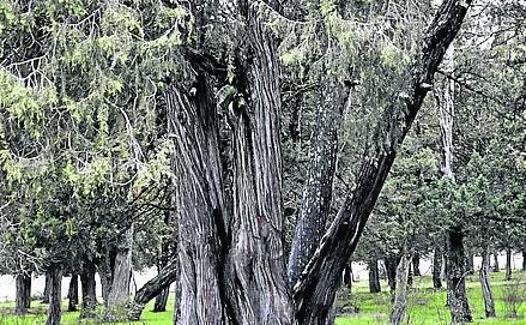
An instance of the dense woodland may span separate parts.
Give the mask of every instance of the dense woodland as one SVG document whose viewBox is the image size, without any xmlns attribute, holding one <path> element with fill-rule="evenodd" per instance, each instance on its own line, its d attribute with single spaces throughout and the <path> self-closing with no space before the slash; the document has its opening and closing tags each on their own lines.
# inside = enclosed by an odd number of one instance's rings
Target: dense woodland
<svg viewBox="0 0 526 325">
<path fill-rule="evenodd" d="M 46 275 L 46 289 L 42 299 L 49 303 L 46 325 L 61 324 L 61 279 L 71 276 L 68 310 L 81 310 L 80 318 L 110 321 L 139 319 L 147 303 L 155 299 L 155 310 L 166 310 L 170 285 L 175 283 L 174 324 L 332 324 L 340 311 L 335 302 L 350 284 L 351 261 L 368 263 L 370 292 L 392 291 L 391 325 L 405 322 L 408 291 L 421 259 L 432 259 L 433 288 L 446 290 L 452 324 L 473 321 L 465 285 L 466 274 L 478 272 L 483 293 L 486 317 L 495 317 L 495 305 L 489 273 L 496 253 L 507 255 L 506 278 L 512 280 L 511 260 L 513 253 L 526 254 L 526 0 L 509 0 L 1 0 L 0 9 L 0 273 L 16 277 L 16 314 L 24 315 L 31 306 L 31 276 Z M 131 289 L 131 272 L 156 267 L 158 275 L 133 293 Z M 385 274 L 390 288 L 380 288 L 379 278 Z M 482 267 L 473 267 L 473 256 L 482 257 Z M 102 285 L 103 298 L 96 295 L 97 285 Z"/>
</svg>

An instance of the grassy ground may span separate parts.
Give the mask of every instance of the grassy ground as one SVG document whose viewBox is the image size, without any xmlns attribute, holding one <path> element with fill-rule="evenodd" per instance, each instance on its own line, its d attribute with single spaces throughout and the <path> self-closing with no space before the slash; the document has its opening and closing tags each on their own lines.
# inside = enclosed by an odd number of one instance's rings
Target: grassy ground
<svg viewBox="0 0 526 325">
<path fill-rule="evenodd" d="M 473 325 L 501 325 L 505 324 L 520 325 L 526 325 L 526 274 L 516 273 L 513 281 L 509 283 L 504 282 L 504 273 L 492 273 L 492 282 L 498 315 L 497 319 L 484 319 L 484 309 L 480 285 L 476 276 L 468 277 L 467 288 L 471 307 L 474 317 Z M 430 289 L 432 286 L 430 277 L 421 277 L 414 280 L 413 288 L 410 293 L 408 309 L 408 318 L 406 324 L 423 325 L 434 325 L 449 324 L 449 313 L 445 305 L 446 295 L 445 290 L 437 291 Z M 387 292 L 376 294 L 368 293 L 367 282 L 353 283 L 353 291 L 350 299 L 344 299 L 340 300 L 340 305 L 351 305 L 358 309 L 358 313 L 339 317 L 335 325 L 374 325 L 387 324 L 388 317 L 391 306 L 390 297 Z M 11 314 L 14 304 L 10 302 L 0 303 L 0 325 L 41 325 L 45 323 L 46 304 L 34 303 L 29 315 L 22 317 L 17 317 Z M 174 303 L 172 297 L 168 304 L 168 311 L 163 313 L 151 313 L 152 305 L 147 306 L 140 322 L 132 323 L 135 325 L 172 325 L 172 315 Z M 81 324 L 87 325 L 98 324 L 109 324 L 122 325 L 131 323 L 104 323 L 93 321 L 78 322 L 79 312 L 73 313 L 63 313 L 62 324 L 66 325 Z M 504 302 L 512 296 L 516 296 L 518 317 L 517 319 L 506 317 L 510 312 L 510 303 Z M 382 282 L 382 288 L 387 289 L 386 283 Z"/>
</svg>

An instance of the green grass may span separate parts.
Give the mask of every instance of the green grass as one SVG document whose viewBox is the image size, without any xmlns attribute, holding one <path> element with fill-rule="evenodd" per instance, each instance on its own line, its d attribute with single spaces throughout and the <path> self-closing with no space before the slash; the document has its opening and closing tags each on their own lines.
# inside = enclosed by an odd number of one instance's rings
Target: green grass
<svg viewBox="0 0 526 325">
<path fill-rule="evenodd" d="M 492 273 L 492 285 L 496 302 L 497 318 L 493 319 L 485 319 L 482 294 L 477 276 L 467 277 L 467 287 L 470 304 L 474 318 L 473 325 L 502 325 L 506 324 L 519 325 L 526 325 L 526 301 L 520 306 L 518 319 L 506 318 L 507 310 L 504 298 L 510 287 L 520 293 L 522 299 L 526 300 L 526 274 L 517 273 L 513 276 L 523 280 L 513 280 L 510 285 L 505 283 L 503 273 Z M 449 311 L 445 305 L 446 297 L 445 290 L 436 291 L 432 289 L 431 279 L 427 277 L 416 277 L 409 295 L 408 312 L 408 318 L 406 324 L 423 325 L 436 325 L 449 324 L 450 318 Z M 384 292 L 377 294 L 369 294 L 368 285 L 366 281 L 353 284 L 352 294 L 349 301 L 340 301 L 339 304 L 351 304 L 358 309 L 358 313 L 337 318 L 336 325 L 376 325 L 387 324 L 388 317 L 391 306 L 391 301 L 389 293 L 385 291 L 388 285 L 382 281 L 382 288 Z M 79 312 L 63 312 L 62 324 L 66 325 L 81 324 L 89 325 L 96 324 L 109 324 L 122 325 L 129 324 L 140 325 L 144 324 L 151 325 L 171 325 L 174 303 L 172 296 L 168 304 L 168 311 L 161 313 L 155 313 L 151 312 L 153 302 L 145 308 L 141 321 L 133 323 L 128 322 L 112 323 L 90 320 L 80 322 L 78 318 Z M 41 325 L 45 323 L 46 305 L 34 301 L 29 314 L 23 317 L 12 315 L 14 306 L 13 302 L 0 303 L 0 325 Z M 66 309 L 66 301 L 62 308 Z"/>
</svg>

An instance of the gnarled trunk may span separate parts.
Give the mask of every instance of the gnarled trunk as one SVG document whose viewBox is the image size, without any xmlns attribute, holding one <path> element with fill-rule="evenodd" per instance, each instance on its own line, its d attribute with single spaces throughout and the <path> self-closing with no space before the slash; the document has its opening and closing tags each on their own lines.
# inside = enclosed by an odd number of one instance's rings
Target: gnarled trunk
<svg viewBox="0 0 526 325">
<path fill-rule="evenodd" d="M 49 304 L 48 308 L 47 315 L 46 325 L 60 325 L 61 317 L 61 289 L 62 275 L 62 271 L 58 265 L 54 265 L 50 267 L 47 273 L 49 276 L 49 281 L 48 294 Z"/>
<path fill-rule="evenodd" d="M 490 265 L 490 255 L 486 246 L 482 253 L 482 262 L 481 267 L 479 273 L 479 277 L 481 284 L 483 295 L 485 311 L 485 317 L 496 317 L 495 305 L 491 288 L 490 281 L 489 273 Z"/>
<path fill-rule="evenodd" d="M 73 273 L 71 277 L 71 278 L 68 290 L 68 311 L 70 312 L 75 311 L 77 310 L 78 300 L 79 299 L 78 292 L 78 274 Z"/>
<path fill-rule="evenodd" d="M 16 276 L 16 302 L 15 313 L 19 315 L 26 314 L 30 307 L 31 299 L 31 274 L 22 273 Z"/>
</svg>

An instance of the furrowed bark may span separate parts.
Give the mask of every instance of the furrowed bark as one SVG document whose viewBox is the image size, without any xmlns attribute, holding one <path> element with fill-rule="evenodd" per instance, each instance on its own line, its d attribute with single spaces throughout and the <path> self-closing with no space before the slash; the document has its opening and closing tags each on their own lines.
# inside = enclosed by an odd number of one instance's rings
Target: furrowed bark
<svg viewBox="0 0 526 325">
<path fill-rule="evenodd" d="M 399 86 L 401 91 L 394 94 L 389 105 L 380 118 L 374 132 L 376 141 L 384 145 L 373 149 L 370 155 L 365 156 L 356 181 L 356 187 L 347 195 L 344 204 L 322 240 L 320 245 L 294 288 L 294 296 L 296 303 L 298 321 L 303 324 L 320 324 L 326 321 L 341 279 L 341 274 L 350 256 L 354 251 L 396 155 L 397 149 L 403 141 L 434 80 L 434 75 L 447 49 L 459 30 L 471 1 L 446 0 L 442 4 L 428 30 L 423 49 L 420 55 L 416 58 L 407 84 Z"/>
<path fill-rule="evenodd" d="M 298 278 L 315 251 L 325 230 L 326 222 L 331 209 L 333 180 L 338 149 L 338 131 L 340 124 L 341 116 L 349 91 L 346 87 L 337 80 L 335 76 L 325 75 L 320 79 L 320 87 L 316 92 L 317 100 L 313 127 L 311 133 L 307 182 L 304 188 L 300 212 L 295 229 L 295 233 L 289 258 L 288 273 L 289 283 L 293 284 L 297 282 Z"/>
<path fill-rule="evenodd" d="M 448 304 L 452 317 L 452 321 L 454 324 L 472 321 L 471 311 L 468 302 L 465 287 L 465 278 L 467 274 L 465 263 L 465 258 L 463 242 L 464 235 L 462 231 L 459 227 L 453 227 L 448 230 L 447 239 L 447 246 L 448 250 L 447 257 L 446 271 L 447 279 L 447 298 Z"/>
<path fill-rule="evenodd" d="M 31 274 L 22 273 L 16 276 L 16 302 L 15 313 L 19 315 L 26 314 L 30 307 L 31 299 Z"/>
<path fill-rule="evenodd" d="M 49 283 L 48 292 L 49 304 L 48 308 L 47 315 L 46 325 L 60 325 L 61 317 L 61 289 L 62 275 L 62 271 L 58 265 L 56 265 L 51 267 L 47 274 L 49 274 Z"/>
<path fill-rule="evenodd" d="M 442 269 L 442 251 L 436 248 L 434 250 L 433 257 L 432 274 L 433 284 L 433 288 L 436 289 L 441 289 L 442 287 L 441 275 Z"/>
<path fill-rule="evenodd" d="M 485 313 L 485 317 L 496 317 L 495 306 L 493 295 L 491 287 L 489 274 L 490 264 L 490 255 L 486 246 L 482 253 L 482 264 L 479 273 L 479 277 L 481 284 L 483 294 Z"/>
<path fill-rule="evenodd" d="M 95 314 L 95 310 L 97 303 L 96 297 L 96 293 L 95 266 L 88 261 L 84 266 L 80 275 L 81 286 L 82 294 L 82 300 L 80 316 L 81 319 L 86 318 L 92 318 Z"/>
<path fill-rule="evenodd" d="M 372 259 L 369 263 L 369 289 L 370 293 L 377 293 L 381 292 L 380 280 L 379 276 L 378 261 L 377 259 Z"/>
<path fill-rule="evenodd" d="M 394 325 L 398 325 L 402 323 L 404 319 L 407 306 L 407 299 L 408 279 L 410 271 L 411 263 L 411 254 L 404 254 L 401 258 L 396 270 L 396 281 L 397 285 L 395 291 L 393 308 L 390 317 L 390 324 Z"/>
<path fill-rule="evenodd" d="M 169 290 L 169 286 L 174 282 L 177 276 L 177 265 L 176 261 L 171 261 L 167 266 L 160 270 L 157 276 L 147 282 L 142 288 L 138 290 L 128 310 L 128 320 L 139 320 L 142 312 L 147 303 L 164 292 Z"/>
<path fill-rule="evenodd" d="M 79 299 L 78 292 L 78 274 L 72 274 L 69 287 L 68 290 L 68 297 L 67 295 L 68 301 L 68 309 L 66 309 L 70 312 L 75 311 L 77 310 L 78 300 Z"/>
</svg>

